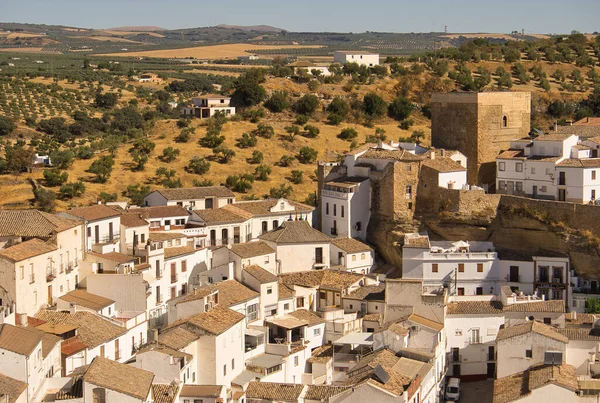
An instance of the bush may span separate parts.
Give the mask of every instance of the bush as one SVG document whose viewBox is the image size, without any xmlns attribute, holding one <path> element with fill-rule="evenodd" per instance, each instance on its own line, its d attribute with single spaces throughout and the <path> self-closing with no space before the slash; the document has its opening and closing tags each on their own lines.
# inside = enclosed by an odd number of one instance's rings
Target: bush
<svg viewBox="0 0 600 403">
<path fill-rule="evenodd" d="M 102 156 L 93 162 L 89 167 L 88 172 L 95 174 L 95 181 L 99 183 L 105 183 L 109 178 L 112 172 L 113 167 L 115 162 L 112 156 Z"/>
<path fill-rule="evenodd" d="M 300 126 L 304 125 L 308 122 L 309 118 L 308 116 L 304 115 L 297 115 L 296 117 L 295 124 Z"/>
<path fill-rule="evenodd" d="M 305 146 L 300 149 L 297 157 L 299 161 L 300 162 L 305 164 L 314 163 L 318 155 L 318 151 L 310 147 L 306 146 Z"/>
<path fill-rule="evenodd" d="M 299 134 L 300 133 L 300 129 L 298 126 L 294 125 L 290 126 L 288 126 L 284 127 L 284 128 L 287 133 L 286 137 L 285 135 L 286 140 L 290 141 L 291 142 L 294 140 L 295 136 Z"/>
<path fill-rule="evenodd" d="M 257 166 L 255 170 L 254 177 L 255 175 L 256 180 L 263 181 L 267 181 L 268 177 L 271 173 L 271 169 L 268 165 L 262 164 L 258 166 Z"/>
<path fill-rule="evenodd" d="M 264 138 L 269 139 L 273 137 L 274 135 L 274 130 L 272 126 L 263 123 L 259 123 L 257 127 L 253 132 L 255 135 Z"/>
<path fill-rule="evenodd" d="M 219 162 L 223 164 L 225 164 L 229 162 L 236 154 L 234 151 L 225 146 L 222 145 L 213 149 L 214 158 Z"/>
<path fill-rule="evenodd" d="M 158 182 L 162 185 L 167 188 L 178 188 L 182 187 L 182 183 L 180 179 L 175 177 L 177 172 L 173 169 L 170 170 L 165 167 L 159 167 L 156 171 L 156 177 Z"/>
<path fill-rule="evenodd" d="M 187 128 L 190 124 L 191 122 L 191 118 L 187 117 L 181 117 L 183 118 L 179 118 L 177 122 L 177 127 L 183 129 L 183 128 Z"/>
<path fill-rule="evenodd" d="M 214 185 L 213 181 L 209 179 L 205 178 L 204 179 L 198 180 L 194 180 L 193 182 L 193 186 L 198 187 L 209 187 Z"/>
<path fill-rule="evenodd" d="M 209 171 L 210 167 L 210 162 L 204 158 L 196 156 L 194 156 L 185 168 L 187 172 L 202 175 L 200 174 L 205 174 Z"/>
<path fill-rule="evenodd" d="M 46 169 L 42 172 L 47 186 L 52 187 L 59 186 L 67 182 L 68 178 L 68 172 L 61 172 L 56 169 Z"/>
<path fill-rule="evenodd" d="M 329 112 L 328 121 L 332 124 L 336 125 L 345 119 L 349 111 L 349 107 L 347 103 L 343 99 L 339 97 L 335 97 L 332 101 L 327 108 L 327 112 Z"/>
<path fill-rule="evenodd" d="M 278 165 L 282 167 L 286 167 L 290 166 L 293 162 L 295 158 L 295 157 L 288 155 L 282 155 L 278 163 Z"/>
<path fill-rule="evenodd" d="M 213 132 L 209 130 L 205 136 L 199 140 L 199 144 L 204 147 L 213 149 L 221 146 L 225 139 L 225 136 L 223 136 L 217 133 Z"/>
<path fill-rule="evenodd" d="M 95 100 L 94 105 L 99 108 L 108 109 L 112 108 L 117 105 L 118 98 L 118 94 L 114 93 L 108 93 L 104 94 L 97 92 L 95 96 Z"/>
<path fill-rule="evenodd" d="M 381 97 L 375 93 L 372 92 L 364 96 L 363 101 L 363 109 L 366 114 L 370 117 L 375 118 L 383 116 L 385 114 L 387 105 Z"/>
<path fill-rule="evenodd" d="M 305 125 L 304 128 L 305 134 L 304 132 L 304 137 L 311 138 L 316 138 L 320 134 L 320 130 L 318 127 L 310 125 Z"/>
<path fill-rule="evenodd" d="M 412 119 L 406 119 L 402 121 L 401 122 L 399 126 L 402 130 L 407 130 L 414 125 L 414 120 Z"/>
<path fill-rule="evenodd" d="M 150 192 L 150 186 L 144 185 L 134 184 L 136 185 L 129 185 L 124 195 L 130 199 L 131 204 L 141 206 L 144 204 L 144 199 Z"/>
<path fill-rule="evenodd" d="M 263 108 L 259 108 L 257 109 L 252 109 L 244 111 L 243 114 L 244 119 L 248 119 L 251 123 L 258 123 L 265 115 L 264 109 Z"/>
<path fill-rule="evenodd" d="M 368 135 L 366 139 L 367 144 L 368 143 L 377 143 L 380 141 L 384 141 L 388 138 L 387 137 L 383 128 L 376 128 L 375 134 L 373 135 Z"/>
<path fill-rule="evenodd" d="M 169 146 L 164 149 L 162 154 L 160 158 L 162 162 L 171 162 L 175 160 L 180 154 L 180 150 L 176 148 Z"/>
<path fill-rule="evenodd" d="M 337 137 L 344 140 L 348 141 L 357 138 L 358 134 L 355 129 L 351 128 L 344 128 Z"/>
<path fill-rule="evenodd" d="M 88 146 L 82 146 L 77 148 L 76 157 L 79 159 L 85 160 L 93 158 L 94 154 L 93 150 Z"/>
<path fill-rule="evenodd" d="M 100 200 L 105 204 L 109 202 L 115 202 L 117 199 L 117 193 L 113 193 L 101 192 L 98 197 L 99 197 Z"/>
<path fill-rule="evenodd" d="M 344 117 L 338 114 L 334 113 L 330 113 L 327 118 L 327 120 L 330 125 L 334 125 L 336 126 L 340 124 L 344 119 Z"/>
<path fill-rule="evenodd" d="M 287 92 L 283 91 L 274 91 L 270 98 L 265 101 L 264 106 L 272 112 L 278 113 L 283 111 L 289 107 L 289 103 L 288 99 Z"/>
<path fill-rule="evenodd" d="M 413 104 L 409 99 L 405 97 L 399 96 L 393 101 L 388 105 L 388 115 L 393 118 L 399 121 L 403 121 L 407 119 L 411 115 L 413 108 Z"/>
<path fill-rule="evenodd" d="M 303 181 L 303 172 L 299 170 L 292 170 L 291 174 L 290 181 L 295 184 L 301 184 Z"/>
<path fill-rule="evenodd" d="M 56 168 L 63 169 L 67 169 L 73 165 L 75 155 L 72 151 L 68 150 L 61 150 L 63 151 L 58 151 L 50 154 L 50 156 L 52 163 Z"/>
<path fill-rule="evenodd" d="M 238 138 L 237 141 L 236 145 L 240 148 L 244 149 L 245 148 L 255 147 L 257 143 L 257 139 L 256 135 L 253 134 L 243 133 L 241 138 Z"/>
<path fill-rule="evenodd" d="M 252 189 L 252 184 L 254 181 L 254 176 L 250 174 L 244 174 L 240 175 L 231 175 L 227 177 L 225 185 L 233 191 L 241 193 L 245 193 Z"/>
<path fill-rule="evenodd" d="M 294 107 L 296 112 L 300 114 L 309 116 L 313 114 L 316 110 L 319 105 L 319 100 L 315 95 L 307 94 L 300 98 L 296 103 Z"/>
<path fill-rule="evenodd" d="M 257 150 L 256 150 L 254 151 L 253 152 L 252 157 L 248 159 L 248 163 L 253 164 L 259 164 L 263 162 L 264 158 L 263 153 Z"/>
<path fill-rule="evenodd" d="M 50 190 L 40 187 L 34 191 L 34 195 L 36 204 L 36 208 L 42 211 L 52 213 L 50 212 L 54 212 L 56 205 L 56 193 Z"/>
<path fill-rule="evenodd" d="M 182 128 L 179 135 L 174 138 L 174 141 L 178 143 L 187 143 L 190 139 L 191 134 L 195 133 L 196 128 L 187 127 L 186 128 Z"/>
<path fill-rule="evenodd" d="M 81 197 L 85 192 L 86 188 L 84 183 L 80 181 L 76 182 L 72 182 L 63 184 L 60 188 L 59 193 L 61 198 L 66 199 L 71 199 L 75 197 Z"/>
<path fill-rule="evenodd" d="M 292 187 L 290 185 L 280 184 L 280 186 L 275 188 L 271 188 L 269 192 L 269 197 L 277 199 L 282 198 L 287 198 L 291 195 L 292 191 Z"/>
<path fill-rule="evenodd" d="M 234 87 L 234 91 L 232 95 L 232 101 L 233 105 L 241 107 L 248 107 L 256 105 L 263 101 L 267 95 L 264 87 L 259 85 L 265 81 L 265 72 L 261 69 L 250 69 L 235 80 Z"/>
<path fill-rule="evenodd" d="M 0 136 L 5 136 L 11 134 L 16 128 L 16 126 L 14 122 L 7 117 L 5 116 L 0 116 Z"/>
</svg>

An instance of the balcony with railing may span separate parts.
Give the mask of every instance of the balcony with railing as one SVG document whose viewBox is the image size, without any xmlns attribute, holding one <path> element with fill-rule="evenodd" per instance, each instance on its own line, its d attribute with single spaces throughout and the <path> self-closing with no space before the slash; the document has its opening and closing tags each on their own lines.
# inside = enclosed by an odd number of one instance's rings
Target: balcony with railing
<svg viewBox="0 0 600 403">
<path fill-rule="evenodd" d="M 471 335 L 470 337 L 465 340 L 465 345 L 480 344 L 482 344 L 482 337 L 479 335 Z"/>
<path fill-rule="evenodd" d="M 558 277 L 544 276 L 539 276 L 537 277 L 536 278 L 536 282 L 539 283 L 545 283 L 560 284 L 564 284 L 563 278 L 562 276 Z"/>
<path fill-rule="evenodd" d="M 53 281 L 56 277 L 56 269 L 50 268 L 52 267 L 47 267 L 46 272 L 46 276 L 47 282 L 49 282 Z"/>
<path fill-rule="evenodd" d="M 66 273 L 68 274 L 72 272 L 76 266 L 74 262 L 68 262 L 66 266 Z"/>
</svg>

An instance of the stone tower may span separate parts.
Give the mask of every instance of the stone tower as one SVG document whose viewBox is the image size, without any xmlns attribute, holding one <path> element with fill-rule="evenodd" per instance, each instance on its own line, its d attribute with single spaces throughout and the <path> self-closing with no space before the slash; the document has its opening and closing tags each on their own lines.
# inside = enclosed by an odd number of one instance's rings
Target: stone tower
<svg viewBox="0 0 600 403">
<path fill-rule="evenodd" d="M 467 178 L 469 184 L 483 186 L 489 185 L 493 187 L 495 180 L 495 158 L 501 151 L 509 148 L 510 140 L 528 136 L 530 131 L 531 99 L 531 92 L 494 92 L 472 93 L 453 92 L 433 94 L 431 103 L 432 123 L 432 147 L 458 150 L 467 156 L 468 165 Z"/>
</svg>

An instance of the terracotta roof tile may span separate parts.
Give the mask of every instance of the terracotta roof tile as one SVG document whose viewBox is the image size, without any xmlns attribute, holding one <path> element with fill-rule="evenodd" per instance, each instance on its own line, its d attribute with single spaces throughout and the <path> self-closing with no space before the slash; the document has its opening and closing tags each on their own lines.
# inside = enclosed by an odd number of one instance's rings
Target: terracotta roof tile
<svg viewBox="0 0 600 403">
<path fill-rule="evenodd" d="M 502 314 L 502 303 L 498 301 L 462 301 L 458 302 L 452 302 L 447 305 L 447 315 L 498 315 Z"/>
<path fill-rule="evenodd" d="M 506 340 L 518 336 L 524 335 L 532 332 L 564 343 L 568 343 L 568 338 L 565 336 L 559 333 L 552 327 L 537 321 L 528 321 L 528 322 L 503 328 L 499 330 L 496 339 L 497 341 Z"/>
<path fill-rule="evenodd" d="M 253 242 L 241 243 L 231 245 L 231 251 L 235 254 L 244 259 L 259 256 L 275 253 L 275 250 L 263 241 L 251 241 Z"/>
<path fill-rule="evenodd" d="M 289 299 L 293 298 L 296 294 L 295 290 L 282 283 L 278 283 L 278 299 L 281 300 Z"/>
<path fill-rule="evenodd" d="M 224 186 L 212 186 L 208 187 L 198 187 L 184 188 L 162 189 L 156 191 L 164 196 L 168 200 L 188 200 L 203 199 L 209 197 L 213 197 L 234 198 L 235 196 L 233 192 Z"/>
<path fill-rule="evenodd" d="M 240 223 L 252 218 L 251 214 L 231 204 L 217 209 L 195 210 L 194 211 L 199 217 L 209 225 L 216 225 L 224 223 Z"/>
<path fill-rule="evenodd" d="M 79 340 L 91 349 L 101 344 L 111 341 L 127 332 L 127 329 L 114 323 L 103 317 L 94 313 L 86 311 L 78 311 L 72 315 L 68 312 L 42 309 L 34 316 L 51 324 L 64 324 L 76 326 Z"/>
<path fill-rule="evenodd" d="M 304 397 L 307 400 L 328 401 L 328 399 L 341 394 L 349 389 L 349 387 L 345 386 L 316 385 L 308 385 L 306 393 Z"/>
<path fill-rule="evenodd" d="M 8 324 L 2 324 L 0 327 L 0 348 L 22 355 L 29 356 L 33 353 L 34 349 L 42 342 L 43 333 L 33 329 L 18 327 Z"/>
<path fill-rule="evenodd" d="M 449 172 L 462 172 L 467 170 L 461 164 L 454 160 L 449 157 L 436 156 L 434 159 L 425 159 L 423 162 L 423 166 L 430 168 L 442 173 Z"/>
<path fill-rule="evenodd" d="M 363 286 L 354 291 L 348 295 L 343 298 L 348 299 L 366 301 L 385 301 L 385 284 L 379 285 L 373 285 Z"/>
<path fill-rule="evenodd" d="M 159 336 L 159 343 L 176 350 L 182 349 L 199 338 L 198 334 L 183 327 L 176 327 L 163 331 Z"/>
<path fill-rule="evenodd" d="M 307 221 L 301 220 L 299 221 L 284 221 L 280 227 L 259 236 L 259 239 L 279 243 L 315 243 L 330 242 L 331 238 L 319 231 L 311 227 L 310 223 Z"/>
<path fill-rule="evenodd" d="M 196 288 L 193 293 L 180 297 L 176 303 L 177 304 L 195 300 L 206 296 L 218 290 L 219 294 L 219 300 L 218 305 L 222 307 L 229 307 L 249 300 L 260 296 L 260 294 L 233 279 L 230 280 L 222 281 L 218 283 Z"/>
<path fill-rule="evenodd" d="M 522 160 L 527 159 L 524 154 L 523 150 L 521 149 L 510 149 L 500 153 L 496 158 L 497 159 L 518 159 Z"/>
<path fill-rule="evenodd" d="M 287 314 L 303 321 L 310 327 L 325 322 L 323 318 L 311 311 L 304 309 L 299 309 Z"/>
<path fill-rule="evenodd" d="M 304 204 L 285 199 L 265 199 L 267 200 L 249 201 L 244 201 L 236 202 L 234 206 L 251 214 L 255 217 L 278 215 L 290 215 L 290 218 L 294 218 L 296 213 L 309 213 L 315 210 L 314 207 Z M 277 206 L 279 202 L 284 200 L 291 205 L 294 209 L 293 211 L 275 212 L 270 211 L 273 207 Z"/>
<path fill-rule="evenodd" d="M 409 162 L 413 162 L 420 161 L 424 159 L 422 156 L 416 155 L 405 150 L 397 150 L 375 149 L 371 148 L 358 158 L 379 159 L 389 159 L 397 161 Z"/>
<path fill-rule="evenodd" d="M 600 341 L 600 328 L 566 327 L 568 328 L 559 328 L 555 329 L 557 332 L 571 340 Z"/>
<path fill-rule="evenodd" d="M 92 309 L 97 311 L 102 309 L 110 305 L 115 303 L 115 301 L 95 294 L 90 293 L 84 290 L 76 289 L 58 298 L 66 301 L 75 303 L 86 308 Z"/>
<path fill-rule="evenodd" d="M 403 247 L 417 248 L 426 249 L 430 249 L 430 243 L 428 235 L 410 234 L 406 234 L 404 239 L 404 243 Z"/>
<path fill-rule="evenodd" d="M 121 215 L 120 211 L 112 207 L 100 204 L 98 205 L 92 205 L 92 206 L 76 208 L 68 210 L 66 213 L 89 221 L 93 221 L 116 217 Z"/>
<path fill-rule="evenodd" d="M 540 312 L 565 313 L 565 305 L 563 300 L 548 300 L 544 301 L 539 301 L 531 302 L 517 303 L 510 305 L 504 306 L 503 309 L 506 312 Z"/>
<path fill-rule="evenodd" d="M 189 216 L 189 212 L 181 206 L 174 205 L 176 206 L 159 206 L 145 207 L 133 209 L 128 210 L 129 213 L 138 214 L 142 216 L 146 220 L 159 218 L 170 217 L 185 217 Z"/>
<path fill-rule="evenodd" d="M 157 242 L 161 242 L 178 239 L 187 238 L 185 234 L 177 232 L 150 232 L 148 238 L 150 241 Z"/>
<path fill-rule="evenodd" d="M 104 259 L 115 263 L 122 264 L 130 262 L 134 262 L 137 261 L 137 257 L 130 255 L 122 254 L 118 252 L 111 252 L 103 254 L 98 253 L 91 251 L 87 253 L 89 255 Z"/>
<path fill-rule="evenodd" d="M 382 319 L 382 314 L 381 314 L 375 313 L 377 314 L 367 314 L 363 316 L 363 321 L 370 321 L 377 322 L 381 323 Z"/>
<path fill-rule="evenodd" d="M 278 282 L 278 277 L 261 267 L 257 265 L 252 265 L 244 267 L 243 271 L 247 273 L 251 276 L 257 280 L 262 284 L 269 283 Z"/>
<path fill-rule="evenodd" d="M 587 313 L 578 313 L 570 312 L 565 315 L 566 324 L 571 326 L 580 325 L 593 325 L 597 318 L 596 315 Z"/>
<path fill-rule="evenodd" d="M 199 330 L 215 335 L 218 335 L 226 331 L 244 319 L 245 315 L 227 308 L 218 307 L 206 312 L 202 312 L 191 317 L 176 321 L 164 331 L 168 333 L 169 329 L 181 327 L 193 333 Z"/>
<path fill-rule="evenodd" d="M 177 401 L 177 393 L 179 389 L 179 385 L 165 384 L 152 384 L 152 392 L 154 400 L 152 401 L 155 403 L 173 403 Z"/>
<path fill-rule="evenodd" d="M 524 396 L 528 395 L 534 390 L 549 384 L 555 384 L 574 391 L 578 390 L 578 379 L 576 370 L 573 366 L 566 364 L 558 366 L 538 364 L 531 367 L 526 371 L 514 374 L 494 381 L 494 388 L 493 403 L 507 403 L 519 400 Z"/>
<path fill-rule="evenodd" d="M 374 386 L 387 391 L 397 396 L 401 395 L 412 381 L 411 379 L 393 370 L 394 365 L 396 365 L 400 359 L 391 350 L 383 349 L 363 357 L 347 374 L 349 378 L 346 384 L 358 386 L 366 382 Z M 374 371 L 377 366 L 381 366 L 388 374 L 390 378 L 385 384 L 381 383 L 375 376 Z"/>
<path fill-rule="evenodd" d="M 51 237 L 56 233 L 81 225 L 80 220 L 71 219 L 35 210 L 0 210 L 0 236 L 19 236 L 28 238 L 33 237 L 46 239 Z"/>
<path fill-rule="evenodd" d="M 0 250 L 0 258 L 4 258 L 14 262 L 18 262 L 29 258 L 56 251 L 58 248 L 49 241 L 45 241 L 35 238 L 33 239 L 19 243 L 8 248 Z"/>
<path fill-rule="evenodd" d="M 341 290 L 349 287 L 361 281 L 364 277 L 363 275 L 337 270 L 327 269 L 325 270 L 316 270 L 283 274 L 279 276 L 281 283 L 288 285 L 296 285 L 306 287 L 321 287 L 330 288 L 336 290 Z"/>
<path fill-rule="evenodd" d="M 121 225 L 125 227 L 137 227 L 148 226 L 149 224 L 142 216 L 141 214 L 128 212 L 121 215 L 120 220 Z"/>
<path fill-rule="evenodd" d="M 0 374 L 0 396 L 4 396 L 8 399 L 6 403 L 15 403 L 19 400 L 20 401 L 26 401 L 20 398 L 27 388 L 27 383 L 22 382 L 13 378 Z"/>
<path fill-rule="evenodd" d="M 193 246 L 182 246 L 178 247 L 164 248 L 164 260 L 188 254 L 193 254 L 197 251 L 196 250 Z"/>
<path fill-rule="evenodd" d="M 181 397 L 197 397 L 216 398 L 221 396 L 222 390 L 224 386 L 220 385 L 191 385 L 187 384 L 182 386 L 180 394 Z"/>
<path fill-rule="evenodd" d="M 316 348 L 312 351 L 312 355 L 307 360 L 307 362 L 312 363 L 327 363 L 333 359 L 333 344 L 327 344 Z M 342 346 L 336 346 L 336 352 L 342 349 Z"/>
<path fill-rule="evenodd" d="M 408 320 L 417 323 L 421 325 L 435 330 L 440 331 L 442 330 L 444 326 L 443 323 L 431 320 L 416 314 L 411 314 L 408 318 Z"/>
<path fill-rule="evenodd" d="M 286 401 L 297 402 L 306 385 L 298 384 L 273 383 L 269 382 L 261 382 L 251 381 L 246 390 L 246 395 L 247 399 L 259 399 L 273 401 Z"/>
<path fill-rule="evenodd" d="M 370 252 L 373 249 L 366 244 L 356 239 L 350 238 L 344 237 L 346 238 L 333 238 L 331 241 L 333 245 L 346 252 L 349 253 Z"/>
<path fill-rule="evenodd" d="M 92 362 L 89 366 L 84 376 L 84 381 L 104 388 L 122 393 L 135 398 L 140 399 L 145 401 L 149 394 L 154 377 L 152 372 L 137 368 L 129 365 L 123 364 L 98 356 Z"/>
<path fill-rule="evenodd" d="M 588 159 L 565 159 L 558 163 L 557 162 L 557 166 L 564 167 L 568 167 L 591 168 L 596 168 L 600 167 L 600 158 L 590 158 Z"/>
</svg>

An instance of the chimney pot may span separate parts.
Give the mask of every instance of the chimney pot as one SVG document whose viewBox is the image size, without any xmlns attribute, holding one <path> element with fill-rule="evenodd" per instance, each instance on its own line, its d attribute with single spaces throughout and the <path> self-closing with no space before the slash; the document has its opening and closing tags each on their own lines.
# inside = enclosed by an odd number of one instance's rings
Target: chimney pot
<svg viewBox="0 0 600 403">
<path fill-rule="evenodd" d="M 430 159 L 433 160 L 435 159 L 435 151 L 433 150 L 431 150 L 430 155 Z"/>
</svg>

